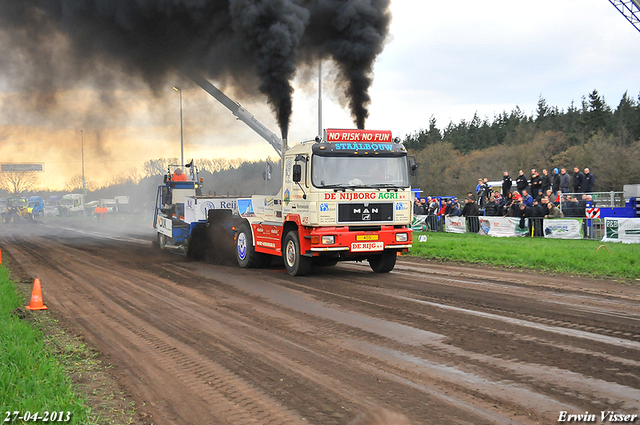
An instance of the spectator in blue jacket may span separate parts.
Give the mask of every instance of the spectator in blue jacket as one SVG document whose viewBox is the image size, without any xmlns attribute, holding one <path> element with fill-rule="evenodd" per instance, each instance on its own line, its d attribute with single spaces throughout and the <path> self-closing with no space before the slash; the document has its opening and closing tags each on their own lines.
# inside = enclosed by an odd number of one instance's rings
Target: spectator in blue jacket
<svg viewBox="0 0 640 425">
<path fill-rule="evenodd" d="M 450 209 L 448 214 L 447 215 L 447 216 L 452 217 L 458 217 L 462 215 L 461 211 L 458 206 L 458 203 L 450 200 L 448 202 L 449 206 L 450 204 Z"/>
<path fill-rule="evenodd" d="M 522 202 L 527 208 L 531 208 L 533 205 L 533 198 L 529 195 L 527 190 L 525 188 L 522 192 Z"/>
</svg>

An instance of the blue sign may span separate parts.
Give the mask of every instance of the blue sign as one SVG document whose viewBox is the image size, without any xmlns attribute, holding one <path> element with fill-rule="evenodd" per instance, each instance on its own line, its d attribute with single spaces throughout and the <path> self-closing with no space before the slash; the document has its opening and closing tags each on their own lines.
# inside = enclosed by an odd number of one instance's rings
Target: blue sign
<svg viewBox="0 0 640 425">
<path fill-rule="evenodd" d="M 252 204 L 252 200 L 250 199 L 240 199 L 237 201 L 238 205 L 239 214 L 242 216 L 255 216 Z"/>
<path fill-rule="evenodd" d="M 328 209 L 328 204 L 326 203 L 321 203 L 320 206 L 320 210 L 321 212 L 326 211 L 328 211 L 329 207 Z"/>
</svg>

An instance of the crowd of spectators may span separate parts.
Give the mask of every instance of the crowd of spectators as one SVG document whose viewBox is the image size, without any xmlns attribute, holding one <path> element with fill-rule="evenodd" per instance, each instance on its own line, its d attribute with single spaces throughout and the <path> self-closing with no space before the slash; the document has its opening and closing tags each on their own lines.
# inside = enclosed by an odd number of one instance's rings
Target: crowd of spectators
<svg viewBox="0 0 640 425">
<path fill-rule="evenodd" d="M 445 217 L 463 216 L 467 218 L 469 232 L 479 232 L 479 216 L 499 216 L 520 218 L 520 227 L 524 228 L 525 218 L 529 218 L 529 228 L 531 236 L 542 236 L 542 218 L 585 217 L 585 211 L 595 184 L 595 178 L 588 168 L 584 168 L 584 173 L 576 166 L 572 178 L 565 169 L 554 168 L 551 174 L 544 168 L 541 176 L 536 169 L 531 169 L 531 176 L 527 177 L 521 169 L 515 181 L 515 189 L 509 173 L 505 170 L 502 182 L 502 194 L 489 186 L 487 178 L 479 179 L 475 193 L 469 192 L 461 204 L 457 198 L 431 197 L 414 200 L 414 215 L 426 215 L 425 225 L 429 230 L 436 231 L 441 230 Z"/>
</svg>

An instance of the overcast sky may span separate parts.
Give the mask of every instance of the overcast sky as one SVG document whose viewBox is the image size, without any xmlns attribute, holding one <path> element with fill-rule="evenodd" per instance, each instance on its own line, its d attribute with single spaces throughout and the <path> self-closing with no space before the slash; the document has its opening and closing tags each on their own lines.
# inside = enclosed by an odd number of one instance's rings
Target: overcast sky
<svg viewBox="0 0 640 425">
<path fill-rule="evenodd" d="M 606 0 L 539 0 L 532 2 L 505 0 L 476 1 L 393 0 L 391 8 L 393 19 L 388 43 L 375 64 L 375 77 L 371 91 L 370 116 L 366 124 L 368 129 L 389 129 L 398 137 L 428 127 L 429 117 L 434 116 L 441 130 L 451 121 L 471 120 L 476 113 L 491 120 L 495 115 L 519 106 L 528 116 L 532 114 L 541 95 L 549 105 L 565 109 L 573 102 L 580 106 L 581 98 L 596 88 L 612 108 L 616 107 L 625 91 L 636 100 L 640 91 L 640 33 Z M 180 144 L 177 95 L 168 84 L 165 96 L 156 99 L 147 92 L 115 92 L 128 109 L 110 119 L 108 128 L 96 131 L 84 127 L 86 172 L 89 180 L 104 181 L 113 173 L 141 166 L 144 160 L 179 156 Z M 45 162 L 44 187 L 56 176 L 58 185 L 80 171 L 80 122 L 67 121 L 67 117 L 82 114 L 81 104 L 92 96 L 76 90 L 60 97 L 57 115 L 50 116 L 48 124 L 30 133 L 23 117 L 20 130 L 11 130 L 0 143 L 2 162 Z M 262 159 L 276 156 L 272 148 L 201 90 L 187 84 L 184 94 L 185 159 L 216 157 Z M 297 79 L 290 133 L 290 145 L 317 134 L 317 93 L 315 84 L 302 85 Z M 328 63 L 324 67 L 323 128 L 354 128 L 349 113 L 332 94 L 331 68 Z M 238 100 L 259 119 L 277 134 L 277 127 L 270 109 L 261 101 Z M 53 140 L 68 140 L 63 146 Z M 93 110 L 89 101 L 85 110 Z"/>
<path fill-rule="evenodd" d="M 391 128 L 398 136 L 428 126 L 428 118 L 433 114 L 442 130 L 450 121 L 471 120 L 475 112 L 490 119 L 504 110 L 510 111 L 517 105 L 527 114 L 533 113 L 540 95 L 550 104 L 565 110 L 573 100 L 578 106 L 582 98 L 596 88 L 611 107 L 617 106 L 624 92 L 637 99 L 640 89 L 640 33 L 617 10 L 608 0 L 548 0 L 526 1 L 498 0 L 481 1 L 469 0 L 444 2 L 438 1 L 393 0 L 392 38 L 376 64 L 369 127 Z"/>
</svg>

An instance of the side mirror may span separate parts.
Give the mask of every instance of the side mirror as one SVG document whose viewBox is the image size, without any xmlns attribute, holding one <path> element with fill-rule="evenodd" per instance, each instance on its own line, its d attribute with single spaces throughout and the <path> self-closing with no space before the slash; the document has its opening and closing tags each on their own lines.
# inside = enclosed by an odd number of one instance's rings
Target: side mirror
<svg viewBox="0 0 640 425">
<path fill-rule="evenodd" d="M 410 174 L 413 176 L 415 176 L 417 172 L 418 165 L 417 165 L 415 157 L 409 157 L 409 164 Z"/>
<path fill-rule="evenodd" d="M 300 164 L 294 164 L 293 167 L 292 174 L 293 182 L 298 183 L 301 181 L 302 177 L 302 169 Z"/>
</svg>

